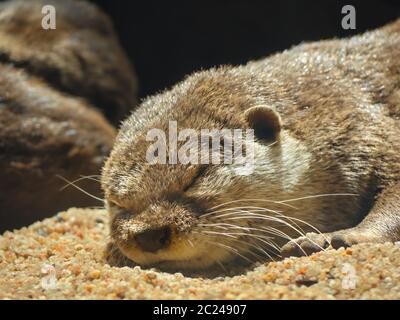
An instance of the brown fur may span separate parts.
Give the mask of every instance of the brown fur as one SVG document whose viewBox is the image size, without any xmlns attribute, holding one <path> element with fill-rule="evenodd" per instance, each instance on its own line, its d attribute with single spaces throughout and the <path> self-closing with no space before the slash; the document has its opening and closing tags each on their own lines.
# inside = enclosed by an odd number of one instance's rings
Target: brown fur
<svg viewBox="0 0 400 320">
<path fill-rule="evenodd" d="M 113 240 L 123 254 L 135 262 L 144 265 L 157 265 L 182 269 L 199 269 L 230 261 L 237 253 L 219 247 L 215 242 L 232 246 L 244 256 L 255 248 L 220 235 L 206 236 L 200 223 L 224 223 L 224 219 L 202 218 L 213 206 L 240 199 L 262 199 L 244 201 L 241 205 L 264 207 L 281 211 L 287 216 L 308 222 L 326 234 L 310 233 L 283 246 L 288 239 L 275 239 L 283 255 L 296 255 L 313 252 L 326 247 L 331 241 L 334 246 L 349 245 L 361 241 L 394 241 L 400 238 L 399 184 L 400 180 L 400 59 L 400 20 L 383 28 L 348 39 L 323 41 L 301 45 L 261 60 L 237 67 L 223 67 L 193 74 L 170 90 L 147 99 L 122 125 L 112 152 L 103 170 L 102 182 L 112 219 L 111 226 Z M 145 156 L 149 143 L 145 139 L 147 131 L 153 128 L 168 129 L 168 120 L 177 120 L 179 128 L 249 128 L 251 124 L 246 119 L 246 109 L 262 105 L 276 111 L 282 120 L 282 130 L 279 124 L 271 127 L 278 133 L 278 142 L 269 147 L 265 141 L 258 140 L 256 144 L 256 170 L 250 177 L 241 177 L 227 173 L 222 166 L 180 165 L 152 165 L 146 162 Z M 145 252 L 135 239 L 139 234 L 168 225 L 173 231 L 170 245 L 155 252 Z M 254 227 L 274 225 L 292 238 L 300 236 L 289 227 L 281 223 L 276 224 L 250 218 L 246 221 L 237 221 L 238 226 Z M 322 194 L 343 194 L 316 197 L 284 203 L 297 207 L 283 207 L 281 203 L 268 203 L 264 201 L 281 201 Z M 239 239 L 250 244 L 253 238 L 240 235 Z"/>
</svg>

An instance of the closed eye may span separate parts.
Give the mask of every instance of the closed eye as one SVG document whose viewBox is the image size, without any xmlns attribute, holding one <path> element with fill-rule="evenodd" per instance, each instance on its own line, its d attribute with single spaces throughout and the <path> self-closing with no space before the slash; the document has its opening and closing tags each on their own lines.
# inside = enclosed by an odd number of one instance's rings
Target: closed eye
<svg viewBox="0 0 400 320">
<path fill-rule="evenodd" d="M 190 183 L 183 189 L 183 192 L 187 192 L 196 182 L 201 176 L 203 176 L 207 169 L 207 167 L 205 166 L 201 166 L 196 174 L 192 179 Z"/>
</svg>

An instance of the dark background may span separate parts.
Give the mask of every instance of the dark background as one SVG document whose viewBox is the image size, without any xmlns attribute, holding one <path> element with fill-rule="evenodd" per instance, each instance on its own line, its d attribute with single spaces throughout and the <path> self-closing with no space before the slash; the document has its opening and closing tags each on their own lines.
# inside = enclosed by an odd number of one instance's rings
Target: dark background
<svg viewBox="0 0 400 320">
<path fill-rule="evenodd" d="M 305 41 L 347 36 L 380 26 L 400 16 L 400 0 L 350 1 L 329 0 L 231 1 L 162 1 L 92 0 L 111 16 L 123 46 L 132 60 L 139 78 L 140 94 L 142 98 L 172 85 L 193 71 L 221 64 L 240 64 L 252 59 L 256 59 Z M 356 7 L 357 30 L 343 30 L 341 26 L 342 17 L 341 8 L 348 3 Z"/>
</svg>

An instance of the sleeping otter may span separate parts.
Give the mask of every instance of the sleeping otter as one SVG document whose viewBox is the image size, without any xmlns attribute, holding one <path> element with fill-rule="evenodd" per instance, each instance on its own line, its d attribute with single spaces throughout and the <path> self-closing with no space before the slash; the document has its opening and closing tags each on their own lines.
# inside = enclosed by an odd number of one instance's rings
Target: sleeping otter
<svg viewBox="0 0 400 320">
<path fill-rule="evenodd" d="M 102 182 L 106 204 L 111 216 L 111 242 L 108 249 L 110 261 L 127 258 L 137 264 L 176 270 L 197 270 L 229 265 L 234 261 L 250 261 L 308 254 L 329 247 L 349 246 L 357 243 L 395 241 L 400 239 L 400 20 L 380 29 L 347 39 L 315 42 L 301 45 L 258 61 L 235 67 L 226 66 L 193 74 L 169 90 L 146 99 L 135 112 L 123 122 L 112 151 L 103 169 Z M 153 127 L 168 133 L 169 121 L 177 121 L 178 128 L 207 129 L 254 129 L 254 171 L 247 175 L 237 174 L 232 168 L 235 164 L 176 164 L 148 163 L 145 155 L 151 143 L 145 137 Z"/>
</svg>

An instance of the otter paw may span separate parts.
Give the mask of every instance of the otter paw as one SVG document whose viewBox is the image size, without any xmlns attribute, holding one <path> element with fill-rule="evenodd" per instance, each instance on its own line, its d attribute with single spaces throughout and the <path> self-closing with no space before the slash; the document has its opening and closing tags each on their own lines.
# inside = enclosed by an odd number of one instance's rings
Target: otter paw
<svg viewBox="0 0 400 320">
<path fill-rule="evenodd" d="M 311 254 L 325 249 L 329 247 L 330 243 L 330 237 L 328 234 L 308 233 L 306 235 L 290 241 L 281 248 L 281 254 L 283 258 L 293 256 L 298 257 L 303 256 L 307 256 Z"/>
<path fill-rule="evenodd" d="M 342 247 L 346 248 L 359 243 L 382 243 L 389 240 L 387 237 L 379 235 L 369 230 L 354 228 L 328 233 L 308 233 L 304 236 L 290 241 L 281 248 L 281 256 L 284 258 L 292 256 L 298 257 L 303 256 L 307 256 L 311 254 L 325 249 L 330 246 L 335 249 Z"/>
<path fill-rule="evenodd" d="M 356 244 L 363 243 L 382 243 L 389 240 L 383 236 L 378 236 L 377 234 L 370 232 L 350 229 L 339 232 L 332 233 L 331 238 L 331 246 L 335 249 L 342 247 L 346 248 Z"/>
</svg>

